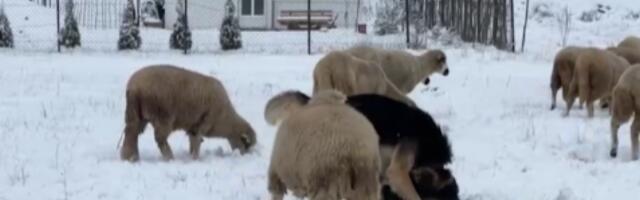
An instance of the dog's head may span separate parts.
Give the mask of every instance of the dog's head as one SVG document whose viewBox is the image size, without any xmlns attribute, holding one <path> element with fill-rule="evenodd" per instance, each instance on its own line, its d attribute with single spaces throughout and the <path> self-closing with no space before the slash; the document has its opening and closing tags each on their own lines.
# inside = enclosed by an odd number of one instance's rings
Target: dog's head
<svg viewBox="0 0 640 200">
<path fill-rule="evenodd" d="M 410 176 L 416 190 L 422 199 L 452 200 L 458 200 L 459 189 L 456 180 L 448 169 L 441 167 L 434 168 L 432 167 L 421 167 L 412 170 Z M 382 189 L 382 195 L 384 200 L 400 200 L 401 198 L 395 193 L 392 190 L 387 184 Z"/>
</svg>

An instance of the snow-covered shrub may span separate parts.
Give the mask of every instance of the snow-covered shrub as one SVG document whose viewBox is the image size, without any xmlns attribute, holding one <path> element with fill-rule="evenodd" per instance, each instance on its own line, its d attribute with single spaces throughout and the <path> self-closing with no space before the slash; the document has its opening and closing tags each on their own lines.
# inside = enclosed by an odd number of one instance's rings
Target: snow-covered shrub
<svg viewBox="0 0 640 200">
<path fill-rule="evenodd" d="M 612 9 L 611 8 L 610 6 L 606 6 L 601 4 L 597 4 L 596 8 L 590 10 L 584 11 L 581 15 L 579 19 L 584 22 L 590 22 L 599 21 L 604 14 L 605 14 Z"/>
<path fill-rule="evenodd" d="M 120 28 L 118 44 L 118 50 L 133 49 L 138 49 L 141 44 L 141 38 L 139 34 L 139 30 L 137 25 L 135 21 L 135 10 L 133 0 L 128 0 L 127 6 L 123 14 L 123 21 Z"/>
<path fill-rule="evenodd" d="M 181 49 L 186 50 L 190 49 L 192 45 L 191 32 L 188 26 L 188 22 L 187 15 L 184 8 L 184 1 L 180 0 L 176 6 L 176 10 L 178 14 L 178 18 L 173 27 L 174 30 L 170 37 L 170 48 L 175 49 Z"/>
<path fill-rule="evenodd" d="M 547 18 L 555 17 L 554 16 L 554 14 L 551 8 L 548 4 L 544 3 L 539 3 L 534 5 L 533 6 L 532 12 L 531 14 L 531 18 L 533 18 L 537 21 L 540 22 Z"/>
<path fill-rule="evenodd" d="M 242 45 L 240 32 L 240 28 L 238 20 L 235 15 L 235 6 L 232 0 L 228 0 L 225 4 L 225 16 L 222 23 L 220 31 L 220 43 L 223 50 L 239 49 Z"/>
<path fill-rule="evenodd" d="M 12 30 L 10 26 L 10 23 L 5 13 L 4 12 L 4 4 L 0 9 L 0 47 L 6 47 L 13 48 L 14 46 Z"/>
<path fill-rule="evenodd" d="M 625 16 L 624 18 L 630 20 L 636 20 L 640 19 L 640 11 L 629 11 Z"/>
<path fill-rule="evenodd" d="M 78 24 L 73 14 L 74 4 L 74 0 L 67 0 L 65 7 L 65 11 L 64 26 L 60 34 L 59 43 L 64 46 L 68 48 L 72 48 L 76 47 L 81 46 L 80 33 L 78 28 Z"/>
<path fill-rule="evenodd" d="M 382 35 L 398 33 L 399 32 L 398 25 L 402 24 L 402 20 L 404 17 L 404 9 L 403 7 L 404 1 L 398 0 L 386 0 L 384 1 L 380 1 L 377 7 L 376 14 L 376 18 L 374 24 L 374 33 L 377 35 Z"/>
</svg>

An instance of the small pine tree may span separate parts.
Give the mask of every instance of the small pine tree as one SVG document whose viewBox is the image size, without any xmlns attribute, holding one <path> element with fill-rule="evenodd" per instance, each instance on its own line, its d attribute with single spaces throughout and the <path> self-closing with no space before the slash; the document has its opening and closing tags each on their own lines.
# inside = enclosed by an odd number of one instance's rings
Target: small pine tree
<svg viewBox="0 0 640 200">
<path fill-rule="evenodd" d="M 65 13 L 64 26 L 61 32 L 59 42 L 64 46 L 68 48 L 73 48 L 81 45 L 80 38 L 80 34 L 77 22 L 73 14 L 74 4 L 73 0 L 67 0 L 65 7 Z"/>
<path fill-rule="evenodd" d="M 237 18 L 235 16 L 235 6 L 232 0 L 228 0 L 225 4 L 225 16 L 222 23 L 220 31 L 220 43 L 223 50 L 240 49 L 242 46 L 239 23 Z"/>
<path fill-rule="evenodd" d="M 118 44 L 118 50 L 133 49 L 139 49 L 141 42 L 141 38 L 139 34 L 139 30 L 135 21 L 135 10 L 133 0 L 128 0 L 127 6 L 123 15 L 123 21 L 120 30 Z"/>
<path fill-rule="evenodd" d="M 176 10 L 178 13 L 178 18 L 174 25 L 174 30 L 170 37 L 170 48 L 175 49 L 181 49 L 186 50 L 190 49 L 192 45 L 191 34 L 190 30 L 188 26 L 188 22 L 186 13 L 184 11 L 184 1 L 180 0 L 177 5 Z"/>
<path fill-rule="evenodd" d="M 0 9 L 0 47 L 6 47 L 13 48 L 14 46 L 12 30 L 10 26 L 10 23 L 5 13 L 4 12 L 4 3 Z"/>
</svg>

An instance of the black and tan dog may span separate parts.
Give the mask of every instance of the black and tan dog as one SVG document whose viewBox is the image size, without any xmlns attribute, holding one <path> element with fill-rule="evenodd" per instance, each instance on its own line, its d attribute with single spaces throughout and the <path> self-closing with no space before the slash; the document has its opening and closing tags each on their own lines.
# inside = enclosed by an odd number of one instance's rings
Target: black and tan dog
<svg viewBox="0 0 640 200">
<path fill-rule="evenodd" d="M 451 163 L 452 157 L 451 148 L 447 137 L 442 132 L 440 128 L 429 114 L 417 108 L 381 95 L 369 94 L 348 96 L 347 103 L 365 116 L 373 125 L 380 138 L 381 156 L 384 164 L 382 169 L 386 169 L 384 182 L 388 182 L 388 186 L 383 189 L 383 195 L 391 199 L 400 197 L 404 199 L 458 199 L 458 188 L 455 179 L 445 165 Z M 306 105 L 310 97 L 300 91 L 286 91 L 272 98 L 267 104 L 264 117 L 269 118 L 286 113 L 280 111 Z"/>
</svg>

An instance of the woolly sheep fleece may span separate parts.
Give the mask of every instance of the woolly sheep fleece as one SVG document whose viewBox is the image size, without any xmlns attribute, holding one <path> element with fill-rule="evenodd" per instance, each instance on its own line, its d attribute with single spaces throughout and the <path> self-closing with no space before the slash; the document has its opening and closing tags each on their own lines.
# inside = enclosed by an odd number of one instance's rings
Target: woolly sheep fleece
<svg viewBox="0 0 640 200">
<path fill-rule="evenodd" d="M 612 52 L 619 56 L 623 57 L 624 58 L 631 64 L 636 64 L 640 63 L 640 48 L 638 49 L 634 49 L 626 47 L 611 47 L 607 48 L 607 50 Z"/>
<path fill-rule="evenodd" d="M 335 89 L 347 95 L 365 94 L 370 93 L 383 95 L 406 103 L 410 105 L 416 105 L 413 101 L 400 91 L 390 82 L 381 68 L 369 62 L 354 57 L 347 53 L 338 51 L 335 51 L 328 54 L 317 63 L 313 72 L 313 93 L 316 94 L 321 91 L 329 89 Z"/>
<path fill-rule="evenodd" d="M 550 85 L 552 97 L 551 106 L 551 110 L 555 109 L 556 105 L 557 93 L 559 89 L 562 89 L 563 96 L 562 96 L 565 101 L 568 101 L 568 97 L 570 85 L 573 76 L 576 60 L 580 52 L 586 48 L 574 46 L 570 46 L 562 49 L 557 53 L 554 59 L 551 77 Z"/>
<path fill-rule="evenodd" d="M 432 74 L 438 72 L 446 76 L 449 74 L 449 70 L 445 53 L 440 50 L 431 50 L 418 56 L 415 56 L 405 51 L 397 50 L 389 50 L 379 49 L 363 45 L 357 45 L 347 50 L 347 52 L 356 57 L 378 64 L 383 70 L 390 81 L 404 94 L 410 93 L 415 87 L 415 86 L 424 81 Z"/>
<path fill-rule="evenodd" d="M 632 160 L 638 160 L 638 148 L 640 129 L 640 119 L 638 116 L 640 113 L 640 84 L 640 63 L 632 66 L 623 73 L 613 91 L 612 100 L 611 136 L 611 148 L 610 153 L 611 157 L 617 157 L 618 139 L 618 130 L 621 125 L 629 121 L 632 115 L 635 114 L 631 127 L 631 156 Z"/>
<path fill-rule="evenodd" d="M 324 98 L 328 95 L 333 96 L 339 91 L 331 90 L 325 90 L 315 95 L 308 105 L 301 107 L 288 115 L 291 116 L 284 119 L 277 132 L 268 172 L 268 188 L 274 200 L 282 200 L 285 193 L 289 190 L 296 196 L 300 198 L 308 197 L 313 200 L 318 199 L 351 199 L 374 200 L 379 199 L 379 183 L 380 163 L 378 145 L 378 138 L 373 127 L 366 118 L 344 103 L 345 98 L 344 94 L 339 102 L 334 97 Z"/>
<path fill-rule="evenodd" d="M 593 117 L 594 111 L 593 102 L 596 100 L 606 101 L 610 98 L 610 94 L 620 76 L 629 65 L 629 64 L 625 59 L 605 50 L 594 48 L 587 48 L 577 58 L 574 76 L 571 84 L 572 86 L 567 103 L 567 109 L 565 113 L 565 116 L 569 115 L 570 110 L 577 96 L 580 96 L 580 104 L 586 103 L 589 118 Z"/>
<path fill-rule="evenodd" d="M 640 37 L 633 36 L 629 36 L 624 39 L 618 44 L 618 47 L 623 47 L 638 50 L 640 50 Z"/>
<path fill-rule="evenodd" d="M 221 82 L 214 78 L 171 65 L 154 65 L 140 69 L 131 76 L 128 82 L 126 91 L 125 126 L 124 132 L 125 136 L 121 156 L 123 160 L 137 161 L 139 157 L 138 148 L 138 137 L 144 130 L 148 122 L 153 125 L 155 132 L 155 139 L 164 159 L 172 159 L 173 155 L 167 139 L 171 132 L 180 129 L 184 130 L 189 134 L 190 152 L 193 158 L 198 158 L 200 145 L 203 137 L 219 137 L 226 138 L 233 149 L 239 149 L 241 153 L 246 153 L 256 142 L 255 132 L 248 122 L 237 114 Z"/>
</svg>

